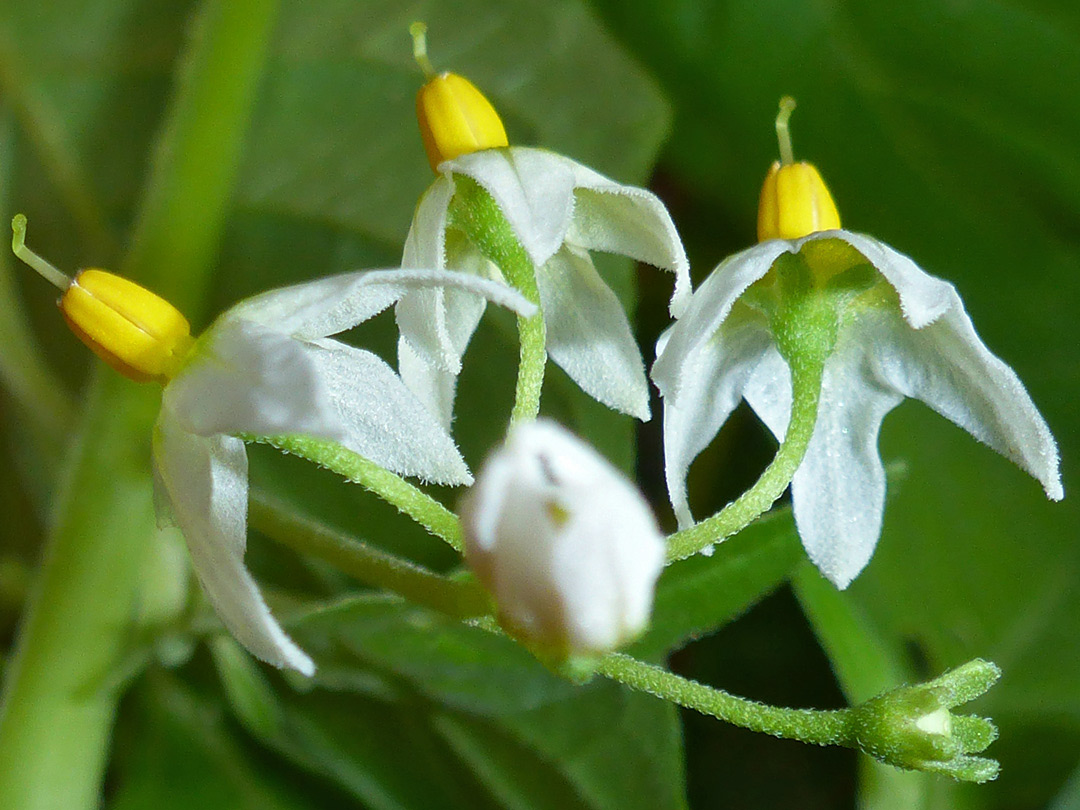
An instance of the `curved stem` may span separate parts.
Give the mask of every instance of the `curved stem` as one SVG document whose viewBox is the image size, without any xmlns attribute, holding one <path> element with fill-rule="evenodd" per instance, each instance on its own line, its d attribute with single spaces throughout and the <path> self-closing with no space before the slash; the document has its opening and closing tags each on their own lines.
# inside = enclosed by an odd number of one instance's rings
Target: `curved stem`
<svg viewBox="0 0 1080 810">
<path fill-rule="evenodd" d="M 359 484 L 392 505 L 459 552 L 463 550 L 461 525 L 456 515 L 442 504 L 399 476 L 333 441 L 299 434 L 268 437 L 241 435 L 243 440 L 272 446 L 287 453 L 303 458 Z"/>
<path fill-rule="evenodd" d="M 668 537 L 667 552 L 668 562 L 684 559 L 740 531 L 768 510 L 784 492 L 802 461 L 813 433 L 820 396 L 824 361 L 807 358 L 791 363 L 793 401 L 788 429 L 774 459 L 751 488 L 716 514 L 687 529 L 678 532 Z"/>
<path fill-rule="evenodd" d="M 323 560 L 363 583 L 394 592 L 414 603 L 428 607 L 459 619 L 472 618 L 490 613 L 491 607 L 486 593 L 472 581 L 457 581 L 435 573 L 418 565 L 307 519 L 293 515 L 265 496 L 252 495 L 249 516 L 251 526 L 276 541 L 294 550 Z"/>
<path fill-rule="evenodd" d="M 539 306 L 535 315 L 528 317 L 519 316 L 517 320 L 520 348 L 518 374 L 511 422 L 530 421 L 538 416 L 547 357 L 545 328 L 536 278 L 536 269 L 491 195 L 470 177 L 455 176 L 456 190 L 453 221 L 488 259 L 498 266 L 509 283 L 515 287 L 531 302 Z"/>
<path fill-rule="evenodd" d="M 825 710 L 797 709 L 772 706 L 728 693 L 680 676 L 654 665 L 645 663 L 623 654 L 614 653 L 603 657 L 596 669 L 598 673 L 638 690 L 750 730 L 818 745 L 839 745 L 850 747 L 854 744 L 849 727 L 849 709 Z"/>
<path fill-rule="evenodd" d="M 514 404 L 511 417 L 513 423 L 535 419 L 539 412 L 542 387 L 547 359 L 546 348 L 546 332 L 542 314 L 538 311 L 535 315 L 528 317 L 519 316 L 517 320 L 520 346 L 519 365 Z"/>
</svg>

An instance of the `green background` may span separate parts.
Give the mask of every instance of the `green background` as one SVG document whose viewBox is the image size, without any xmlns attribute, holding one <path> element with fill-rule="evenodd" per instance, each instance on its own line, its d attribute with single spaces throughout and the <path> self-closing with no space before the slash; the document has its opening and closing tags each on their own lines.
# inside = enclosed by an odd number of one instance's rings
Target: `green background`
<svg viewBox="0 0 1080 810">
<path fill-rule="evenodd" d="M 1080 375 L 1076 314 L 1080 296 L 1080 13 L 1071 2 L 710 2 L 375 2 L 282 2 L 204 312 L 192 314 L 197 328 L 228 303 L 267 287 L 360 267 L 394 266 L 416 200 L 431 179 L 412 114 L 419 79 L 405 31 L 414 18 L 429 23 L 433 61 L 472 78 L 502 113 L 513 142 L 555 148 L 624 182 L 650 183 L 672 209 L 699 280 L 725 255 L 753 242 L 758 186 L 776 151 L 771 119 L 783 93 L 800 101 L 793 120 L 796 155 L 816 162 L 833 192 L 846 227 L 875 235 L 956 284 L 982 337 L 1024 380 L 1061 443 L 1066 493 L 1075 479 Z M 578 689 L 554 679 L 517 647 L 358 588 L 255 537 L 249 557 L 283 616 L 301 600 L 348 601 L 292 625 L 321 665 L 320 688 L 310 692 L 253 664 L 226 642 L 189 647 L 182 623 L 143 643 L 121 711 L 105 793 L 108 808 L 229 807 L 513 808 L 844 807 L 1080 807 L 1080 777 L 1065 786 L 1080 757 L 1080 551 L 1076 500 L 1049 505 L 1033 481 L 921 405 L 907 402 L 884 423 L 882 456 L 904 464 L 893 482 L 881 544 L 867 571 L 837 600 L 883 649 L 879 678 L 928 677 L 977 655 L 1000 663 L 1005 677 L 975 708 L 1001 725 L 999 782 L 981 788 L 866 769 L 850 752 L 813 748 L 738 731 L 606 683 Z M 20 209 L 30 217 L 30 243 L 62 267 L 118 266 L 156 152 L 194 2 L 7 2 L 0 5 L 0 221 Z M 655 627 L 638 648 L 705 682 L 762 700 L 825 708 L 864 688 L 823 621 L 817 627 L 842 678 L 839 685 L 791 590 L 783 585 L 737 621 L 761 590 L 775 587 L 802 559 L 782 515 L 664 579 Z M 91 358 L 56 318 L 51 288 L 0 258 L 0 510 L 0 629 L 9 644 L 51 514 L 51 494 L 75 429 L 58 387 L 79 407 Z M 263 448 L 253 452 L 253 483 L 289 499 L 305 512 L 434 567 L 453 565 L 451 554 L 370 497 Z M 512 396 L 515 351 L 511 319 L 492 314 L 467 357 L 456 431 L 474 468 L 502 431 Z M 698 514 L 725 503 L 767 463 L 772 444 L 742 408 L 693 471 L 692 493 Z M 545 410 L 589 435 L 618 463 L 633 465 L 631 426 L 583 399 L 555 373 L 545 391 Z M 639 336 L 647 348 L 662 327 L 671 278 L 645 267 L 638 272 Z M 664 518 L 657 420 L 638 431 L 640 479 Z M 393 319 L 383 316 L 350 336 L 393 361 Z M 604 269 L 632 303 L 635 272 L 613 261 Z M 144 605 L 176 618 L 162 589 L 147 584 Z M 147 538 L 159 550 L 177 547 L 175 535 Z M 814 581 L 803 572 L 798 595 L 805 601 Z"/>
</svg>

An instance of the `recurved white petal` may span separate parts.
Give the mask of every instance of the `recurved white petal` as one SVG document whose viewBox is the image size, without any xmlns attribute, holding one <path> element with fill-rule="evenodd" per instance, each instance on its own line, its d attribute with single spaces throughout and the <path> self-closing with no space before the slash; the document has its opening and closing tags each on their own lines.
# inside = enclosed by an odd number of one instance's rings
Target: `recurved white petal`
<svg viewBox="0 0 1080 810">
<path fill-rule="evenodd" d="M 244 319 L 255 322 L 281 333 L 308 339 L 316 339 L 344 331 L 372 317 L 397 301 L 410 290 L 444 287 L 471 293 L 525 315 L 535 313 L 535 306 L 508 285 L 467 274 L 440 270 L 410 269 L 360 271 L 348 273 L 273 291 L 244 301 L 227 311 L 220 320 Z"/>
<path fill-rule="evenodd" d="M 792 502 L 797 528 L 808 555 L 823 574 L 839 588 L 844 589 L 867 564 L 880 537 L 886 485 L 884 470 L 877 445 L 880 426 L 886 414 L 903 400 L 900 395 L 877 382 L 865 347 L 873 345 L 875 329 L 861 320 L 842 333 L 834 354 L 827 361 L 816 423 L 808 450 L 792 482 Z M 747 400 L 781 441 L 787 429 L 791 400 L 790 377 L 785 384 L 777 366 L 778 353 L 762 364 L 745 393 Z"/>
<path fill-rule="evenodd" d="M 418 355 L 404 338 L 398 338 L 398 372 L 402 381 L 438 421 L 442 428 L 449 433 L 453 419 L 453 411 L 458 375 L 448 371 L 441 370 Z"/>
<path fill-rule="evenodd" d="M 600 277 L 586 252 L 565 245 L 538 271 L 536 276 L 547 333 L 547 349 L 550 356 L 589 395 L 610 407 L 644 420 L 649 418 L 649 393 L 642 359 L 621 304 L 613 292 Z"/>
<path fill-rule="evenodd" d="M 919 329 L 937 319 L 952 306 L 956 294 L 952 285 L 923 271 L 912 259 L 872 237 L 843 230 L 818 232 L 799 242 L 800 246 L 811 239 L 839 238 L 847 242 L 864 256 L 898 292 L 904 317 L 913 328 Z"/>
<path fill-rule="evenodd" d="M 247 459 L 242 441 L 226 436 L 201 437 L 185 432 L 177 422 L 166 397 L 154 434 L 154 454 L 156 473 L 171 507 L 171 512 L 187 543 L 194 569 L 205 593 L 225 626 L 253 655 L 275 666 L 291 668 L 310 676 L 315 670 L 313 662 L 284 632 L 271 614 L 243 561 L 246 544 L 247 485 Z"/>
<path fill-rule="evenodd" d="M 456 374 L 460 372 L 461 359 L 486 307 L 486 299 L 472 292 L 449 287 L 411 290 L 403 296 L 395 308 L 395 316 L 400 333 L 410 345 L 414 353 L 439 369 Z M 464 238 L 455 235 L 447 240 L 447 260 L 452 271 L 503 283 L 498 269 Z"/>
<path fill-rule="evenodd" d="M 341 331 L 369 319 L 393 304 L 404 294 L 404 290 L 386 283 L 372 284 L 368 276 L 372 273 L 387 273 L 396 271 L 358 271 L 336 275 L 277 289 L 243 300 L 225 312 L 218 320 L 241 319 L 258 323 L 282 334 L 294 335 L 322 331 L 328 313 L 335 312 L 346 302 L 352 322 L 334 331 Z M 335 318 L 335 322 L 325 324 L 332 328 L 340 318 Z"/>
<path fill-rule="evenodd" d="M 264 436 L 287 433 L 305 433 L 338 440 L 345 436 L 344 428 L 329 402 L 329 393 L 313 361 L 301 342 L 253 322 L 240 319 L 222 319 L 201 339 L 196 349 L 197 355 L 167 387 L 168 397 L 175 416 L 184 430 L 200 435 L 251 433 Z"/>
<path fill-rule="evenodd" d="M 1015 372 L 999 358 L 992 354 L 977 335 L 960 298 L 950 286 L 950 306 L 941 318 L 918 330 L 911 329 L 897 316 L 887 323 L 888 332 L 879 340 L 878 373 L 901 394 L 920 400 L 1025 470 L 1039 481 L 1050 499 L 1061 500 L 1064 494 L 1060 476 L 1058 449 L 1050 430 Z"/>
<path fill-rule="evenodd" d="M 445 269 L 445 243 L 449 204 L 453 196 L 454 188 L 452 181 L 447 177 L 440 175 L 424 193 L 417 205 L 404 246 L 401 267 L 409 269 Z"/>
<path fill-rule="evenodd" d="M 372 461 L 394 472 L 444 484 L 469 484 L 472 478 L 464 461 L 449 435 L 440 425 L 436 417 L 406 386 L 388 365 L 375 355 L 331 339 L 323 339 L 307 345 L 308 351 L 329 391 L 329 398 L 345 428 L 344 446 Z"/>
<path fill-rule="evenodd" d="M 691 293 L 689 266 L 681 241 L 666 207 L 654 194 L 642 188 L 621 185 L 580 164 L 573 163 L 576 189 L 574 215 L 566 238 L 568 242 L 587 250 L 597 250 L 626 256 L 673 272 L 677 278 L 669 309 L 673 317 L 679 317 L 685 309 Z"/>
<path fill-rule="evenodd" d="M 542 266 L 559 248 L 565 239 L 574 208 L 574 188 L 575 178 L 572 161 L 547 150 L 520 147 L 476 151 L 442 163 L 439 169 L 445 174 L 461 174 L 472 178 L 493 197 L 535 266 Z"/>
<path fill-rule="evenodd" d="M 766 327 L 747 313 L 735 323 L 736 315 L 718 330 L 710 341 L 695 346 L 684 358 L 678 369 L 680 379 L 659 384 L 664 406 L 664 433 L 665 475 L 670 498 L 681 529 L 694 524 L 687 498 L 686 479 L 691 462 L 708 446 L 739 402 L 749 378 L 771 345 L 771 338 Z"/>
<path fill-rule="evenodd" d="M 736 300 L 756 281 L 763 277 L 782 253 L 792 251 L 791 243 L 781 240 L 771 240 L 754 246 L 724 260 L 696 290 L 683 314 L 671 329 L 667 341 L 652 368 L 652 377 L 657 384 L 671 392 L 681 383 L 679 369 L 685 357 L 702 344 L 710 341 L 729 314 Z"/>
</svg>

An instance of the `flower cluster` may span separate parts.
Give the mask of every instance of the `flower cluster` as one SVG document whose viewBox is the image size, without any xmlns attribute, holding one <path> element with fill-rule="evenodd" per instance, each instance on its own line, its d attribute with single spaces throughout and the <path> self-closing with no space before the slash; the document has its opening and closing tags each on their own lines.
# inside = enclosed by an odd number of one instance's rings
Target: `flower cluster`
<svg viewBox="0 0 1080 810">
<path fill-rule="evenodd" d="M 783 101 L 777 123 L 781 160 L 769 168 L 758 203 L 758 244 L 725 260 L 692 292 L 686 255 L 668 212 L 653 193 L 615 182 L 568 158 L 539 148 L 511 146 L 495 109 L 468 79 L 432 70 L 416 31 L 416 57 L 429 75 L 416 100 L 422 139 L 436 179 L 419 200 L 398 269 L 352 272 L 258 295 L 227 310 L 197 339 L 172 305 L 132 282 L 94 268 L 69 279 L 25 246 L 25 217 L 13 221 L 15 253 L 63 290 L 59 308 L 77 336 L 119 373 L 163 385 L 160 414 L 153 432 L 153 462 L 160 517 L 182 530 L 199 583 L 224 625 L 247 650 L 268 663 L 311 675 L 316 665 L 277 624 L 245 564 L 248 498 L 247 441 L 313 437 L 390 473 L 445 485 L 473 485 L 468 467 L 451 434 L 456 382 L 467 346 L 489 301 L 518 314 L 521 355 L 518 396 L 531 390 L 532 406 L 516 408 L 505 443 L 489 457 L 457 516 L 421 492 L 464 536 L 463 558 L 491 598 L 503 629 L 558 666 L 584 660 L 597 671 L 626 673 L 626 656 L 608 655 L 645 631 L 664 561 L 707 550 L 769 509 L 790 483 L 796 527 L 811 561 L 841 590 L 868 564 L 881 532 L 887 480 L 876 443 L 883 418 L 905 398 L 917 398 L 1033 475 L 1053 501 L 1063 497 L 1056 442 L 1017 375 L 980 340 L 955 288 L 871 236 L 843 230 L 836 204 L 816 167 L 793 159 L 787 123 L 794 102 Z M 642 493 L 596 451 L 555 423 L 536 418 L 546 360 L 554 360 L 590 397 L 641 420 L 650 418 L 648 376 L 626 313 L 593 264 L 593 251 L 618 254 L 674 273 L 670 327 L 662 336 L 650 374 L 663 399 L 665 479 L 681 531 L 666 542 Z M 990 722 L 949 712 L 989 688 L 999 671 L 981 660 L 919 687 L 904 687 L 851 710 L 847 742 L 886 762 L 981 782 L 996 775 L 996 763 L 976 756 L 997 734 Z M 743 398 L 782 443 L 775 460 L 756 486 L 729 507 L 742 509 L 738 522 L 725 521 L 729 511 L 695 522 L 687 490 L 688 471 Z M 399 331 L 398 372 L 376 355 L 333 337 L 393 306 Z M 639 687 L 660 695 L 673 676 L 649 671 Z M 678 693 L 684 705 L 706 688 L 696 684 Z"/>
</svg>

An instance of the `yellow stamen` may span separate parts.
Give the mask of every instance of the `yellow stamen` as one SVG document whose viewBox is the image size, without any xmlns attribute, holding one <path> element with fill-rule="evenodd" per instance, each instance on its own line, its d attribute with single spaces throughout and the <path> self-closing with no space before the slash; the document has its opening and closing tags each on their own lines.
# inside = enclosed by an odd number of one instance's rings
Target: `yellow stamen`
<svg viewBox="0 0 1080 810">
<path fill-rule="evenodd" d="M 820 231 L 841 228 L 839 213 L 829 191 L 816 167 L 806 161 L 794 162 L 789 126 L 789 118 L 796 105 L 793 98 L 786 96 L 780 101 L 780 110 L 775 122 L 781 159 L 772 165 L 764 182 L 760 196 L 757 228 L 759 242 L 775 238 L 796 239 Z"/>
<path fill-rule="evenodd" d="M 91 350 L 117 371 L 134 380 L 166 382 L 179 371 L 193 343 L 188 322 L 181 313 L 165 300 L 133 282 L 100 269 L 81 270 L 72 280 L 25 246 L 26 218 L 20 214 L 13 222 L 13 250 L 17 256 L 64 290 L 58 304 L 69 327 Z"/>
<path fill-rule="evenodd" d="M 459 156 L 481 150 L 508 146 L 508 141 L 504 127 L 496 111 L 484 95 L 468 80 L 456 74 L 445 72 L 437 75 L 427 55 L 424 23 L 414 23 L 410 28 L 414 41 L 414 57 L 429 80 L 419 89 L 417 97 L 417 117 L 426 152 L 432 169 L 437 172 L 441 163 Z"/>
</svg>

